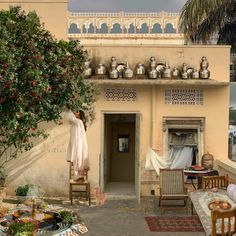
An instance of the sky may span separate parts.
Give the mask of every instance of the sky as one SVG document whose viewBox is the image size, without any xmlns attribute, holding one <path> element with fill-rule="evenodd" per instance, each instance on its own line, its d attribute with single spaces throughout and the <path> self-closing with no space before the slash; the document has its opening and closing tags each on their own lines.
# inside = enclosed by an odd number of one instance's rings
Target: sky
<svg viewBox="0 0 236 236">
<path fill-rule="evenodd" d="M 180 12 L 184 4 L 185 4 L 186 0 L 69 0 L 68 9 L 69 11 L 80 12 L 117 12 L 121 11 L 130 12 L 158 12 L 162 11 L 173 12 Z"/>
</svg>

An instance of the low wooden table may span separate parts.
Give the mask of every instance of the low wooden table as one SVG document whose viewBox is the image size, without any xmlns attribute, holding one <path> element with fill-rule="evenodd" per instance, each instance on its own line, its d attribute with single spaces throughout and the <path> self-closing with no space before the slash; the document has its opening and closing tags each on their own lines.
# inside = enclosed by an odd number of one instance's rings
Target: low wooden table
<svg viewBox="0 0 236 236">
<path fill-rule="evenodd" d="M 186 176 L 193 177 L 197 177 L 197 189 L 202 189 L 202 178 L 203 176 L 207 176 L 210 175 L 211 171 L 212 172 L 216 170 L 190 170 L 184 169 L 184 175 Z M 191 182 L 195 190 L 196 190 L 196 188 L 194 184 L 192 179 L 191 178 Z"/>
</svg>

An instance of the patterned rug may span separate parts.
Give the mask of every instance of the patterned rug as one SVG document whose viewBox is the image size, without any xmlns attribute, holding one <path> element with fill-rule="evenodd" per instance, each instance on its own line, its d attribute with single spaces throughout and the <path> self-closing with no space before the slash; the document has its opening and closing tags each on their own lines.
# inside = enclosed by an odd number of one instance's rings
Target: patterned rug
<svg viewBox="0 0 236 236">
<path fill-rule="evenodd" d="M 198 216 L 151 216 L 149 217 L 145 217 L 145 219 L 151 232 L 204 232 L 204 230 Z"/>
</svg>

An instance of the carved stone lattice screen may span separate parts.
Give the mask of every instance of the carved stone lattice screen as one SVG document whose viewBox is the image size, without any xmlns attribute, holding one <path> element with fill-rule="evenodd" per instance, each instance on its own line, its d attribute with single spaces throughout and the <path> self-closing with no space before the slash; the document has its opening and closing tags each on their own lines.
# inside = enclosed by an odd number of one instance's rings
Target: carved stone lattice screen
<svg viewBox="0 0 236 236">
<path fill-rule="evenodd" d="M 183 89 L 177 88 L 179 89 L 166 89 L 165 92 L 165 104 L 180 105 L 203 105 L 203 91 L 200 89 Z"/>
<path fill-rule="evenodd" d="M 137 99 L 137 93 L 136 89 L 120 88 L 107 88 L 105 91 L 105 97 L 107 101 L 136 101 Z"/>
</svg>

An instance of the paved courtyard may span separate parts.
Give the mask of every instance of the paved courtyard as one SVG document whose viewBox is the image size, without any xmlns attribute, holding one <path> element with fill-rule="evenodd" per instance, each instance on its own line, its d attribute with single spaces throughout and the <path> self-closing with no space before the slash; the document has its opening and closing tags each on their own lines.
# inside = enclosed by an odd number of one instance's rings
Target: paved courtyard
<svg viewBox="0 0 236 236">
<path fill-rule="evenodd" d="M 146 216 L 151 216 L 160 215 L 157 197 L 146 197 L 141 199 L 141 204 L 138 204 L 136 200 L 131 198 L 129 199 L 108 199 L 103 206 L 96 206 L 94 201 L 92 201 L 92 205 L 90 206 L 82 202 L 76 202 L 71 206 L 69 201 L 49 200 L 47 202 L 51 205 L 73 209 L 77 209 L 81 217 L 88 229 L 88 232 L 82 235 L 89 236 L 142 236 L 161 235 L 165 236 L 169 235 L 174 236 L 186 236 L 190 235 L 193 236 L 197 235 L 199 236 L 206 235 L 203 233 L 192 233 L 175 232 L 177 233 L 150 232 L 144 218 Z M 186 211 L 182 209 L 176 209 L 172 210 L 164 211 L 164 215 L 186 215 Z M 13 204 L 6 200 L 5 204 L 9 206 Z M 188 215 L 191 215 L 191 209 L 189 205 L 188 210 Z"/>
<path fill-rule="evenodd" d="M 194 236 L 195 235 L 206 235 L 203 233 L 185 233 L 181 232 L 177 233 L 150 232 L 144 218 L 145 216 L 160 215 L 158 208 L 158 201 L 155 197 L 142 199 L 140 206 L 135 200 L 130 199 L 126 200 L 109 200 L 102 206 L 86 207 L 88 206 L 78 206 L 78 209 L 89 230 L 85 235 L 88 236 L 135 236 L 164 235 L 162 236 L 172 235 L 179 236 L 190 235 Z M 167 211 L 163 214 L 180 215 L 184 215 L 186 214 L 185 210 L 181 209 L 181 210 L 171 211 Z M 190 214 L 190 206 L 189 208 L 189 216 Z"/>
</svg>

